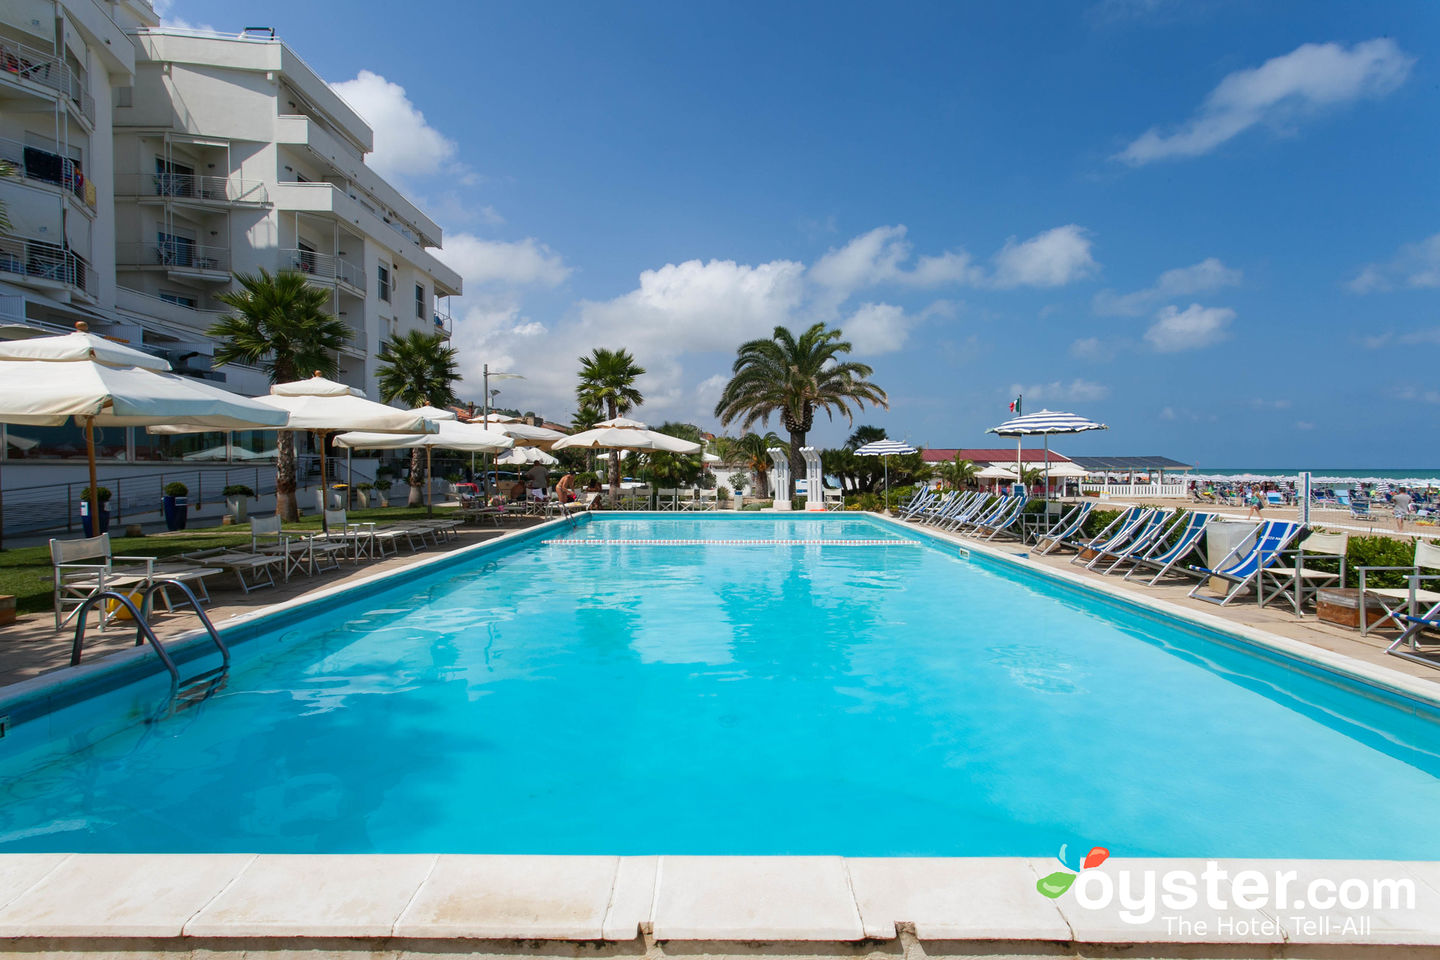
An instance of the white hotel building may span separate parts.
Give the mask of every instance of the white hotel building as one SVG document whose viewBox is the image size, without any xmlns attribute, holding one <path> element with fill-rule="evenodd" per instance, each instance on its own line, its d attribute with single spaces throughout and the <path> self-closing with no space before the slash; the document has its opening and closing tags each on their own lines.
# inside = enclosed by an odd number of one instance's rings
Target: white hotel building
<svg viewBox="0 0 1440 960">
<path fill-rule="evenodd" d="M 415 329 L 451 333 L 446 298 L 461 294 L 461 278 L 433 256 L 443 237 L 436 223 L 363 163 L 372 145 L 372 129 L 288 46 L 268 30 L 222 35 L 163 28 L 146 0 L 0 0 L 0 157 L 13 163 L 17 176 L 0 180 L 11 226 L 0 238 L 0 339 L 69 330 L 82 319 L 98 332 L 160 353 L 178 370 L 251 395 L 268 389 L 261 371 L 233 365 L 212 368 L 213 342 L 204 332 L 221 314 L 216 295 L 232 287 L 237 271 L 300 269 L 330 294 L 332 311 L 352 328 L 354 340 L 338 357 L 340 379 L 374 394 L 377 352 L 384 339 Z M 248 462 L 274 444 L 274 434 L 163 440 L 139 430 L 111 430 L 102 439 L 103 475 L 132 474 L 148 463 Z M 84 456 L 76 428 L 5 428 L 4 486 L 32 485 Z"/>
</svg>

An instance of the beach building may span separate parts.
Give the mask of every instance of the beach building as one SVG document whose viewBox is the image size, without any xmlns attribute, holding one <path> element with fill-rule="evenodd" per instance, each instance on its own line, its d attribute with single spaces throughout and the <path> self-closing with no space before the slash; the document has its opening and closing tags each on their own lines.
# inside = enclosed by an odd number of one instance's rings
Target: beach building
<svg viewBox="0 0 1440 960">
<path fill-rule="evenodd" d="M 461 294 L 461 277 L 434 256 L 443 234 L 432 219 L 364 163 L 373 145 L 373 131 L 294 50 L 267 28 L 228 34 L 163 27 L 147 0 L 15 0 L 0 7 L 0 156 L 16 169 L 0 186 L 12 228 L 0 238 L 0 339 L 66 332 L 82 320 L 94 331 L 167 358 L 176 371 L 252 396 L 269 388 L 262 370 L 232 364 L 216 369 L 208 329 L 222 314 L 217 296 L 233 286 L 236 272 L 299 269 L 330 296 L 330 310 L 349 325 L 354 339 L 339 355 L 339 379 L 376 397 L 377 354 L 384 340 L 416 329 L 451 335 L 448 298 Z M 273 455 L 274 434 L 211 434 L 166 440 L 137 429 L 111 429 L 97 441 L 105 477 L 160 469 L 253 466 Z M 6 491 L 79 480 L 85 449 L 78 428 L 2 427 Z"/>
</svg>

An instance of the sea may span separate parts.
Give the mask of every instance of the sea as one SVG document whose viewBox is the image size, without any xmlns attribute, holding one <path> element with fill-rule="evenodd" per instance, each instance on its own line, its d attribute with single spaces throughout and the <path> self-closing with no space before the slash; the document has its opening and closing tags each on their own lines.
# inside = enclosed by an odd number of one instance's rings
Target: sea
<svg viewBox="0 0 1440 960">
<path fill-rule="evenodd" d="M 1190 472 L 1192 476 L 1272 477 L 1278 479 L 1293 479 L 1302 471 L 1310 472 L 1313 478 L 1342 481 L 1348 480 L 1357 482 L 1378 480 L 1399 481 L 1420 481 L 1440 484 L 1440 469 L 1424 468 L 1335 468 L 1318 467 L 1202 467 Z"/>
</svg>

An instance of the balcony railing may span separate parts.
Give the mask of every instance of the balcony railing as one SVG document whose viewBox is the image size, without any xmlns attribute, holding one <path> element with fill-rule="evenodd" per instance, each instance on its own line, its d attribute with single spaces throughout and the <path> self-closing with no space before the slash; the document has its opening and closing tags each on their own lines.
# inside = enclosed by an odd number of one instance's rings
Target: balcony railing
<svg viewBox="0 0 1440 960">
<path fill-rule="evenodd" d="M 84 89 L 83 79 L 52 53 L 4 38 L 0 38 L 0 78 L 14 78 L 38 84 L 65 95 L 77 106 L 93 127 L 96 117 L 95 99 Z"/>
<path fill-rule="evenodd" d="M 287 267 L 299 271 L 319 280 L 342 282 L 362 292 L 366 291 L 364 271 L 361 267 L 345 259 L 327 254 L 295 248 L 281 250 Z"/>
<path fill-rule="evenodd" d="M 69 68 L 51 53 L 5 38 L 0 38 L 0 77 L 16 78 L 41 85 L 63 94 L 69 94 L 71 86 Z"/>
<path fill-rule="evenodd" d="M 59 282 L 85 293 L 89 279 L 89 266 L 86 260 L 73 252 L 53 243 L 9 236 L 0 236 L 0 273 L 17 277 Z"/>
<path fill-rule="evenodd" d="M 7 138 L 0 138 L 0 159 L 11 163 L 19 175 L 28 180 L 60 187 L 72 193 L 93 210 L 96 205 L 94 186 L 87 181 L 79 164 L 67 157 Z"/>
<path fill-rule="evenodd" d="M 116 177 L 117 194 L 122 196 L 161 197 L 222 203 L 267 204 L 269 199 L 263 181 L 238 179 L 219 176 L 206 176 L 170 173 L 120 175 Z"/>
<path fill-rule="evenodd" d="M 453 325 L 451 316 L 448 313 L 442 312 L 437 308 L 433 315 L 433 321 L 435 329 L 434 333 L 443 334 L 445 339 L 449 339 L 453 333 Z"/>
<path fill-rule="evenodd" d="M 228 248 L 210 245 L 158 241 L 147 243 L 117 243 L 116 263 L 121 267 L 162 267 L 172 271 L 190 271 L 228 274 L 230 267 L 230 252 Z"/>
</svg>

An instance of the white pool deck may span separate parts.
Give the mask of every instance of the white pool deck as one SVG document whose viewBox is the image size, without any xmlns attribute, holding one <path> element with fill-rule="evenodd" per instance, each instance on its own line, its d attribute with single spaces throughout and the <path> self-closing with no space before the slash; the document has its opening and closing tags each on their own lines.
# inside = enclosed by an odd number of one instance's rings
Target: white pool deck
<svg viewBox="0 0 1440 960">
<path fill-rule="evenodd" d="M 1212 909 L 1201 906 L 1178 913 L 1161 907 L 1142 922 L 1127 922 L 1119 905 L 1085 908 L 1071 892 L 1052 900 L 1036 892 L 1036 881 L 1060 868 L 1056 861 L 1013 858 L 873 858 L 799 857 L 140 854 L 0 854 L 0 957 L 432 957 L 438 956 L 553 957 L 952 957 L 1440 957 L 1440 861 L 1215 861 L 1230 877 L 1243 870 L 1294 871 L 1293 887 L 1404 882 L 1415 902 L 1399 906 Z M 1016 558 L 1003 549 L 955 540 L 969 548 L 1187 619 L 1426 701 L 1438 700 L 1433 682 L 1273 634 Z M 1111 859 L 1097 869 L 1118 876 L 1184 870 L 1200 876 L 1212 861 Z M 1418 830 L 1434 830 L 1434 811 L 1409 811 L 1399 796 L 1374 814 L 1406 818 Z"/>
</svg>

